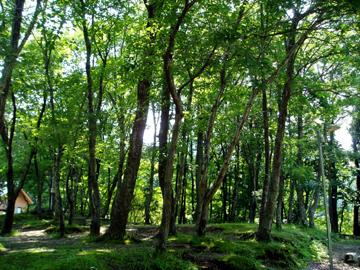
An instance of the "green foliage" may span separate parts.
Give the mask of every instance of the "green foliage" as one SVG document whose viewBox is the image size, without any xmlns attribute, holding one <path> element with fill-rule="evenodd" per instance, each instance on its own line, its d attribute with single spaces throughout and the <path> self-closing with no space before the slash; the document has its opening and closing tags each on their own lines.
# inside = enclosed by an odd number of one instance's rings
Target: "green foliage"
<svg viewBox="0 0 360 270">
<path fill-rule="evenodd" d="M 2 243 L 0 243 L 0 254 L 6 251 L 6 249 Z"/>
</svg>

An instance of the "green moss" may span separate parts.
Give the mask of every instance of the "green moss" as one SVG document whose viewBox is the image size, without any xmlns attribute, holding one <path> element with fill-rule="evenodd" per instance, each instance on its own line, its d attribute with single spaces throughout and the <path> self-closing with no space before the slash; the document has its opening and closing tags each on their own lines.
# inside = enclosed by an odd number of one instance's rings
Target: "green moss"
<svg viewBox="0 0 360 270">
<path fill-rule="evenodd" d="M 225 269 L 234 270 L 238 269 L 249 270 L 257 270 L 262 268 L 258 261 L 257 262 L 254 258 L 242 255 L 230 255 L 232 256 L 228 256 L 224 257 L 222 267 Z"/>
</svg>

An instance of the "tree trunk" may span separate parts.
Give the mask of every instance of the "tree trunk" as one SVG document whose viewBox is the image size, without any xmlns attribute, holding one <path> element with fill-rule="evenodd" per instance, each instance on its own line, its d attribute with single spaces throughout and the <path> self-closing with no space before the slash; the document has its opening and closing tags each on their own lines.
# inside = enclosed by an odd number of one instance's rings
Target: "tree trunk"
<svg viewBox="0 0 360 270">
<path fill-rule="evenodd" d="M 5 235 L 11 233 L 13 223 L 14 219 L 15 203 L 17 196 L 17 195 L 15 191 L 14 174 L 13 167 L 12 146 L 10 144 L 7 148 L 6 154 L 7 158 L 7 170 L 6 174 L 7 184 L 7 205 L 5 218 L 1 233 L 1 235 Z"/>
<path fill-rule="evenodd" d="M 183 116 L 183 106 L 180 96 L 181 90 L 176 88 L 174 80 L 172 68 L 173 56 L 173 52 L 175 44 L 176 36 L 187 14 L 191 8 L 198 0 L 193 0 L 191 1 L 185 1 L 185 4 L 180 14 L 177 18 L 175 23 L 171 26 L 169 36 L 168 43 L 163 58 L 163 70 L 165 79 L 164 83 L 162 111 L 161 122 L 160 126 L 161 142 L 159 137 L 159 144 L 161 153 L 159 160 L 159 179 L 161 187 L 163 199 L 163 208 L 157 250 L 161 252 L 166 251 L 166 241 L 169 233 L 171 222 L 172 213 L 175 209 L 172 186 L 173 166 L 174 158 L 182 120 Z M 169 115 L 170 95 L 175 105 L 175 122 L 173 126 L 171 140 L 169 146 L 167 146 L 167 135 L 169 123 Z M 160 176 L 160 164 L 162 161 L 164 167 Z M 172 227 L 172 233 L 176 233 L 174 231 L 175 227 Z M 164 126 L 165 130 L 161 130 Z"/>
<path fill-rule="evenodd" d="M 186 222 L 186 204 L 187 186 L 187 177 L 188 167 L 187 158 L 185 158 L 184 171 L 183 180 L 182 178 L 183 184 L 183 189 L 181 195 L 180 207 L 179 214 L 179 224 L 185 224 Z"/>
<path fill-rule="evenodd" d="M 153 44 L 155 40 L 155 35 L 152 31 L 148 31 L 149 35 L 151 41 L 145 49 L 145 54 L 144 65 L 148 67 L 143 72 L 141 80 L 139 80 L 137 87 L 137 108 L 135 117 L 132 128 L 132 132 L 130 136 L 129 151 L 126 163 L 123 182 L 119 183 L 112 207 L 110 228 L 107 233 L 111 238 L 122 240 L 125 236 L 128 217 L 131 207 L 131 203 L 133 196 L 135 185 L 141 157 L 143 142 L 143 137 L 148 113 L 150 90 L 152 75 L 152 71 L 151 67 L 153 64 L 152 57 L 154 53 Z M 145 3 L 148 15 L 147 30 L 153 26 L 152 20 L 154 19 L 157 6 L 155 2 L 150 4 Z"/>
<path fill-rule="evenodd" d="M 276 227 L 278 230 L 282 229 L 282 222 L 283 204 L 284 184 L 284 178 L 283 173 L 281 173 L 280 180 L 280 184 L 279 193 L 277 201 L 276 216 Z"/>
<path fill-rule="evenodd" d="M 90 235 L 95 236 L 100 235 L 100 209 L 101 205 L 100 200 L 100 195 L 98 183 L 96 175 L 96 148 L 97 126 L 97 115 L 94 106 L 94 97 L 93 82 L 91 70 L 92 44 L 90 37 L 86 20 L 86 8 L 85 4 L 83 0 L 80 1 L 81 6 L 82 24 L 83 35 L 85 43 L 86 51 L 86 65 L 85 65 L 87 81 L 87 99 L 88 103 L 87 107 L 88 119 L 88 152 L 89 156 L 88 165 L 88 183 L 89 205 L 90 212 L 91 218 L 90 231 Z"/>
<path fill-rule="evenodd" d="M 206 189 L 206 185 L 205 188 L 200 180 L 201 176 L 201 169 L 203 165 L 202 164 L 204 161 L 204 136 L 203 131 L 199 130 L 197 134 L 196 155 L 195 159 L 196 165 L 196 170 L 195 174 L 196 182 L 195 180 L 196 188 L 196 202 L 195 215 L 194 217 L 195 221 L 196 221 L 201 211 L 200 206 L 201 208 L 203 198 L 205 194 L 204 193 Z"/>
<path fill-rule="evenodd" d="M 261 241 L 269 241 L 271 238 L 271 232 L 272 222 L 276 206 L 279 188 L 280 177 L 282 158 L 282 149 L 287 113 L 288 104 L 291 96 L 294 73 L 295 54 L 291 54 L 290 58 L 287 64 L 286 73 L 286 81 L 283 89 L 280 103 L 278 105 L 278 111 L 279 111 L 277 123 L 277 128 L 274 148 L 274 152 L 271 177 L 269 185 L 268 193 L 263 196 L 267 196 L 263 214 L 260 220 L 257 235 L 257 239 Z M 296 31 L 298 23 L 297 19 L 293 19 L 293 21 L 289 35 L 286 42 L 286 50 L 288 56 L 294 48 Z"/>
<path fill-rule="evenodd" d="M 330 217 L 331 229 L 333 233 L 338 233 L 339 230 L 338 225 L 337 199 L 338 192 L 337 189 L 337 177 L 336 160 L 335 151 L 334 147 L 335 147 L 334 143 L 335 139 L 334 135 L 334 131 L 330 131 L 330 139 L 329 144 L 331 153 L 330 162 L 329 167 L 330 165 L 329 172 L 330 185 L 329 190 L 329 211 Z"/>
<path fill-rule="evenodd" d="M 360 158 L 355 158 L 356 176 L 356 195 L 354 205 L 353 229 L 353 234 L 356 236 L 360 236 L 360 228 L 359 217 L 360 197 Z M 354 153 L 358 154 L 358 145 L 360 142 L 360 119 L 355 119 L 354 130 L 354 134 L 352 134 L 353 138 L 353 147 Z"/>
<path fill-rule="evenodd" d="M 196 225 L 196 230 L 198 235 L 200 236 L 205 234 L 205 230 L 207 222 L 208 206 L 214 195 L 221 185 L 227 172 L 230 162 L 234 148 L 238 144 L 240 137 L 241 132 L 247 120 L 256 96 L 258 91 L 254 89 L 250 96 L 247 104 L 245 108 L 242 116 L 237 124 L 237 128 L 235 133 L 231 141 L 228 146 L 226 151 L 226 155 L 224 161 L 215 181 L 209 188 L 206 193 L 202 202 L 203 205 L 201 206 L 200 211 Z"/>
<path fill-rule="evenodd" d="M 44 189 L 43 187 L 44 185 L 44 181 L 42 175 L 41 175 L 39 170 L 37 154 L 35 154 L 34 159 L 34 163 L 36 179 L 36 192 L 37 190 L 36 197 L 36 212 L 39 218 L 42 216 L 42 197 Z"/>
<path fill-rule="evenodd" d="M 238 200 L 239 190 L 238 192 L 241 183 L 240 172 L 240 148 L 241 147 L 237 146 L 235 151 L 236 161 L 234 172 L 235 175 L 234 180 L 234 186 L 232 196 L 232 200 L 231 205 L 232 203 L 231 210 L 229 220 L 233 222 L 235 221 L 238 214 Z"/>
<path fill-rule="evenodd" d="M 126 225 L 128 220 L 128 216 L 131 208 L 131 203 L 133 196 L 137 175 L 140 163 L 143 143 L 143 136 L 146 124 L 149 104 L 150 82 L 150 76 L 149 79 L 144 79 L 138 83 L 138 95 L 137 97 L 138 101 L 136 115 L 135 119 L 133 123 L 132 132 L 130 136 L 129 152 L 127 157 L 126 166 L 122 183 L 118 182 L 118 186 L 112 207 L 111 217 L 111 221 L 108 233 L 112 239 L 118 239 L 122 240 L 124 238 L 126 230 Z"/>
<path fill-rule="evenodd" d="M 298 216 L 297 221 L 300 226 L 308 226 L 307 222 L 305 206 L 304 201 L 304 193 L 302 176 L 298 176 L 297 183 L 296 182 L 297 202 L 297 210 Z M 300 169 L 303 165 L 303 149 L 301 139 L 302 141 L 303 135 L 303 122 L 302 115 L 298 115 L 297 120 L 297 145 L 298 149 L 297 156 L 297 165 Z M 302 107 L 301 105 L 300 108 Z"/>
<path fill-rule="evenodd" d="M 107 194 L 107 198 L 105 204 L 104 209 L 102 213 L 103 218 L 105 218 L 108 214 L 111 202 L 116 186 L 121 186 L 122 177 L 123 173 L 123 169 L 126 155 L 125 146 L 125 142 L 121 142 L 120 144 L 119 157 L 119 162 L 118 169 L 109 187 Z"/>
<path fill-rule="evenodd" d="M 317 184 L 315 190 L 313 194 L 313 200 L 311 205 L 309 208 L 308 212 L 309 222 L 309 226 L 310 228 L 314 228 L 315 226 L 315 213 L 319 203 L 320 197 L 321 180 L 320 175 L 320 166 L 318 166 L 317 173 Z"/>
<path fill-rule="evenodd" d="M 54 176 L 53 183 L 55 194 L 54 202 L 55 218 L 59 223 L 59 229 L 60 237 L 64 237 L 65 233 L 65 227 L 63 210 L 62 201 L 60 190 L 60 180 L 61 160 L 63 152 L 63 146 L 59 145 L 56 150 L 56 152 L 54 155 L 53 176 Z"/>
<path fill-rule="evenodd" d="M 5 45 L 7 48 L 7 52 L 2 65 L 2 71 L 0 79 L 0 135 L 4 144 L 7 161 L 7 171 L 6 175 L 8 195 L 7 196 L 7 206 L 5 218 L 1 233 L 1 235 L 7 234 L 11 232 L 14 218 L 15 203 L 17 196 L 23 185 L 29 169 L 30 168 L 32 156 L 31 155 L 30 164 L 28 163 L 18 188 L 16 189 L 14 181 L 13 161 L 12 152 L 12 142 L 15 130 L 16 116 L 15 94 L 12 94 L 13 110 L 13 117 L 9 135 L 6 127 L 5 116 L 5 111 L 7 99 L 10 91 L 12 74 L 15 67 L 17 58 L 29 37 L 36 22 L 37 16 L 40 11 L 40 0 L 37 0 L 35 11 L 30 23 L 27 28 L 20 43 L 23 14 L 25 0 L 17 0 L 14 5 L 10 38 L 9 43 Z"/>
<path fill-rule="evenodd" d="M 269 114 L 267 97 L 265 80 L 264 79 L 264 71 L 265 70 L 261 69 L 262 75 L 261 81 L 262 103 L 263 128 L 264 144 L 264 158 L 265 162 L 264 167 L 264 176 L 262 193 L 262 197 L 259 216 L 260 216 L 260 220 L 264 218 L 264 208 L 267 202 L 267 196 L 269 187 L 270 179 L 270 173 L 271 159 L 270 152 L 269 129 Z M 263 38 L 260 43 L 260 61 L 264 61 L 265 38 Z M 264 15 L 263 6 L 261 3 L 260 8 L 260 12 L 261 30 L 263 33 L 265 28 L 264 21 Z"/>
<path fill-rule="evenodd" d="M 227 208 L 228 191 L 227 186 L 227 176 L 225 176 L 222 185 L 222 220 L 223 222 L 227 222 L 228 221 Z"/>
</svg>

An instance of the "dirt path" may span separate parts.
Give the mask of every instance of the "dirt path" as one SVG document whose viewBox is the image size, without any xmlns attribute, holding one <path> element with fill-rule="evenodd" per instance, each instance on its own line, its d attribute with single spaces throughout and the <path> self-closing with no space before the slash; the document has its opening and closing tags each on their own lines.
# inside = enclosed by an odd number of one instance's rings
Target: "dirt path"
<svg viewBox="0 0 360 270">
<path fill-rule="evenodd" d="M 339 243 L 334 243 L 333 246 L 334 266 L 334 270 L 359 270 L 360 268 L 357 263 L 354 263 L 350 264 L 344 263 L 344 257 L 346 253 L 351 252 L 356 252 L 359 257 L 360 255 L 360 243 L 358 244 L 354 243 L 350 244 L 346 243 L 347 244 Z M 322 261 L 324 262 L 318 263 L 314 263 L 310 264 L 307 270 L 328 270 L 329 268 L 329 264 L 327 260 Z"/>
<path fill-rule="evenodd" d="M 30 249 L 46 249 L 51 250 L 60 248 L 64 246 L 75 245 L 79 245 L 80 243 L 82 249 L 95 249 L 100 247 L 105 248 L 112 248 L 116 249 L 120 247 L 119 245 L 115 243 L 86 241 L 87 233 L 75 233 L 69 234 L 64 238 L 53 238 L 42 229 L 22 229 L 14 236 L 0 237 L 0 242 L 3 243 L 6 249 L 5 253 L 15 252 Z M 153 238 L 157 232 L 157 227 L 149 227 L 151 226 L 142 228 L 130 227 L 126 230 L 128 234 L 140 240 L 147 240 Z M 101 226 L 101 234 L 105 233 L 107 226 Z"/>
<path fill-rule="evenodd" d="M 67 245 L 75 243 L 85 235 L 83 234 L 73 234 L 61 239 L 52 238 L 43 230 L 22 230 L 16 236 L 2 237 L 0 239 L 5 246 L 7 250 L 6 252 L 12 252 L 18 250 L 30 249 L 35 248 L 55 248 L 60 246 Z"/>
</svg>

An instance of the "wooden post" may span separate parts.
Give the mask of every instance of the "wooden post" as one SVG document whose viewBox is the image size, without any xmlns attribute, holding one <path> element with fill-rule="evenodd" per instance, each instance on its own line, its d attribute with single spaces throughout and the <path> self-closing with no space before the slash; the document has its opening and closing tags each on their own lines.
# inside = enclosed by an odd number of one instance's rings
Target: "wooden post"
<svg viewBox="0 0 360 270">
<path fill-rule="evenodd" d="M 319 151 L 320 169 L 320 175 L 322 183 L 324 196 L 323 197 L 325 209 L 325 214 L 327 230 L 328 249 L 329 261 L 329 270 L 333 270 L 333 257 L 332 253 L 331 232 L 331 226 L 329 218 L 329 207 L 327 198 L 327 194 L 326 181 L 324 171 L 324 162 L 323 157 L 322 142 L 323 140 L 321 134 L 319 130 L 317 130 L 317 134 L 319 147 Z"/>
</svg>

